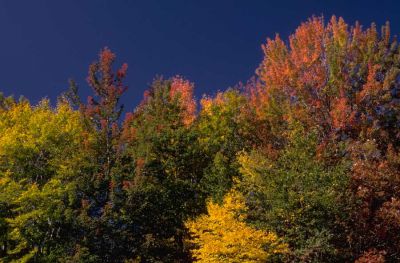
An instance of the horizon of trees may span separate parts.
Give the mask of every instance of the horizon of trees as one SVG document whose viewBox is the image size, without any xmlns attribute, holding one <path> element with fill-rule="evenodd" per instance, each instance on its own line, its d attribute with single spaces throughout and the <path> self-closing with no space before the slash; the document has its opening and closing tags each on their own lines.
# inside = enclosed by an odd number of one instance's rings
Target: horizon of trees
<svg viewBox="0 0 400 263">
<path fill-rule="evenodd" d="M 399 262 L 400 256 L 400 47 L 395 36 L 391 36 L 389 22 L 379 32 L 375 24 L 365 29 L 360 24 L 348 25 L 343 19 L 333 16 L 327 24 L 322 17 L 312 17 L 300 25 L 286 41 L 277 36 L 262 45 L 264 57 L 253 78 L 244 85 L 218 92 L 213 96 L 205 96 L 198 102 L 194 97 L 194 84 L 181 76 L 155 79 L 134 111 L 124 114 L 120 100 L 127 88 L 125 81 L 128 65 L 115 66 L 116 55 L 107 48 L 101 49 L 98 60 L 90 64 L 87 81 L 93 93 L 85 101 L 80 98 L 76 84 L 71 81 L 69 90 L 60 95 L 55 107 L 46 99 L 33 106 L 25 97 L 18 100 L 0 94 L 0 262 L 275 262 Z"/>
</svg>

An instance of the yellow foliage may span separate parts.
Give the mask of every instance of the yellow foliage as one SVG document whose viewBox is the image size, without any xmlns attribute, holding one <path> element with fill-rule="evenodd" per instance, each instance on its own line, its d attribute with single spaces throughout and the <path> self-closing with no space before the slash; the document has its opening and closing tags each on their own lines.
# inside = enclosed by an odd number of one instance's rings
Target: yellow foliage
<svg viewBox="0 0 400 263">
<path fill-rule="evenodd" d="M 59 105 L 55 112 L 51 109 L 47 101 L 42 101 L 39 106 L 33 107 L 27 102 L 17 104 L 7 111 L 0 111 L 0 130 L 2 150 L 5 145 L 15 145 L 15 143 L 21 143 L 25 146 L 33 146 L 38 144 L 57 134 L 64 133 L 68 135 L 72 133 L 76 135 L 78 133 L 82 131 L 79 113 L 72 111 L 68 105 L 64 104 Z M 81 137 L 80 136 L 76 136 L 75 140 Z"/>
<path fill-rule="evenodd" d="M 44 100 L 37 106 L 32 106 L 27 102 L 14 103 L 7 109 L 0 109 L 0 203 L 12 208 L 12 213 L 5 215 L 1 219 L 5 220 L 9 229 L 8 238 L 13 242 L 6 253 L 19 260 L 18 262 L 28 262 L 37 253 L 39 241 L 46 240 L 50 238 L 55 230 L 55 223 L 68 219 L 67 205 L 74 186 L 70 179 L 78 173 L 87 154 L 83 146 L 92 141 L 92 135 L 87 134 L 83 121 L 79 112 L 75 111 L 67 104 L 60 104 L 53 110 L 48 101 Z M 49 228 L 46 232 L 42 231 L 43 227 Z"/>
<path fill-rule="evenodd" d="M 37 159 L 47 152 L 52 156 L 48 163 L 56 171 L 65 175 L 69 174 L 72 166 L 76 165 L 83 154 L 76 149 L 82 148 L 82 145 L 91 141 L 90 135 L 85 134 L 83 123 L 79 112 L 72 110 L 68 104 L 60 104 L 54 111 L 47 100 L 42 100 L 38 106 L 33 107 L 27 102 L 16 103 L 7 110 L 0 110 L 0 165 L 1 169 L 8 168 L 14 171 L 11 167 L 21 160 L 26 160 L 31 157 Z"/>
<path fill-rule="evenodd" d="M 256 262 L 265 262 L 271 255 L 285 253 L 288 247 L 278 238 L 276 234 L 270 232 L 268 233 L 251 227 L 244 222 L 245 218 L 246 207 L 243 196 L 236 191 L 232 190 L 224 198 L 222 206 L 213 202 L 208 202 L 207 207 L 208 214 L 201 216 L 194 220 L 186 222 L 186 226 L 190 231 L 193 238 L 189 241 L 196 247 L 192 252 L 197 262 Z"/>
</svg>

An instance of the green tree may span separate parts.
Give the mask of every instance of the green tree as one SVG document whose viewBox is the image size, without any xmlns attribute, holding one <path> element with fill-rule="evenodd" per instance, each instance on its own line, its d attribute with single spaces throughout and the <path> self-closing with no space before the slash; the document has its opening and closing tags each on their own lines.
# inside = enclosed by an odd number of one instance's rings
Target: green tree
<svg viewBox="0 0 400 263">
<path fill-rule="evenodd" d="M 135 173 L 125 178 L 124 183 L 127 195 L 124 211 L 132 228 L 136 231 L 134 254 L 142 260 L 148 262 L 173 262 L 188 261 L 189 255 L 184 246 L 183 239 L 185 232 L 184 221 L 190 216 L 195 215 L 204 210 L 204 196 L 199 185 L 207 159 L 199 144 L 198 133 L 193 127 L 193 122 L 195 118 L 192 84 L 178 76 L 168 80 L 156 79 L 151 86 L 150 90 L 146 92 L 144 100 L 134 113 L 128 115 L 124 125 L 124 137 L 126 141 L 126 154 L 135 163 Z"/>
<path fill-rule="evenodd" d="M 203 188 L 206 193 L 216 199 L 221 200 L 224 195 L 232 186 L 232 179 L 239 174 L 236 158 L 237 153 L 242 150 L 249 149 L 254 140 L 253 131 L 247 110 L 248 103 L 247 98 L 236 89 L 230 89 L 224 92 L 220 92 L 213 98 L 204 97 L 201 101 L 202 108 L 200 112 L 198 121 L 195 128 L 199 131 L 199 141 L 207 155 L 208 159 L 208 165 L 204 172 L 204 176 L 201 182 Z"/>
<path fill-rule="evenodd" d="M 116 56 L 107 48 L 103 48 L 99 54 L 99 58 L 89 66 L 87 81 L 94 95 L 89 97 L 86 104 L 81 103 L 79 107 L 82 118 L 85 124 L 85 132 L 92 135 L 93 139 L 86 149 L 81 150 L 88 156 L 81 164 L 83 168 L 75 174 L 75 180 L 77 187 L 76 194 L 80 204 L 74 208 L 78 216 L 75 221 L 76 238 L 75 247 L 71 254 L 71 260 L 77 260 L 81 257 L 103 262 L 122 261 L 131 253 L 125 244 L 131 236 L 124 235 L 120 228 L 124 223 L 120 215 L 121 203 L 123 198 L 122 183 L 124 168 L 122 156 L 121 131 L 119 122 L 123 107 L 120 102 L 121 97 L 127 88 L 124 83 L 127 70 L 127 64 L 123 64 L 118 70 L 113 69 Z M 74 103 L 79 103 L 76 86 L 72 85 L 67 97 Z"/>
<path fill-rule="evenodd" d="M 237 186 L 246 194 L 249 208 L 248 215 L 250 221 L 263 229 L 269 229 L 282 236 L 289 246 L 290 252 L 285 260 L 292 260 L 306 262 L 336 262 L 343 254 L 343 250 L 338 254 L 338 248 L 345 245 L 345 238 L 337 223 L 340 218 L 345 216 L 344 211 L 344 201 L 348 180 L 345 163 L 334 166 L 326 166 L 316 158 L 317 137 L 314 131 L 306 132 L 300 124 L 294 123 L 288 131 L 288 145 L 280 152 L 278 157 L 273 159 L 255 150 L 250 153 L 244 153 L 240 155 L 239 160 L 241 167 L 242 178 Z"/>
<path fill-rule="evenodd" d="M 76 201 L 74 189 L 76 188 L 73 178 L 75 172 L 80 169 L 80 164 L 85 157 L 80 148 L 89 140 L 91 136 L 84 136 L 84 125 L 78 112 L 74 111 L 66 104 L 60 104 L 54 110 L 45 99 L 37 106 L 32 106 L 27 102 L 13 103 L 5 109 L 0 109 L 0 187 L 1 227 L 5 230 L 2 234 L 2 258 L 6 261 L 15 259 L 25 263 L 30 259 L 49 262 L 62 255 L 68 247 L 68 242 L 71 237 L 70 231 L 74 217 L 73 206 Z"/>
</svg>

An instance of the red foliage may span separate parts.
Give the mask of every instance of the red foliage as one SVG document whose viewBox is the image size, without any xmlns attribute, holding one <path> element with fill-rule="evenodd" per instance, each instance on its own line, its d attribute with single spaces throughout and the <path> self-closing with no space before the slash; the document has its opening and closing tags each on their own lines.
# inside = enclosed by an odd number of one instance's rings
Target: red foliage
<svg viewBox="0 0 400 263">
<path fill-rule="evenodd" d="M 133 182 L 128 180 L 124 180 L 122 183 L 122 188 L 125 190 L 132 188 L 134 184 L 133 183 Z"/>
<path fill-rule="evenodd" d="M 134 115 L 132 112 L 128 112 L 127 114 L 126 112 L 125 118 L 123 122 L 122 132 L 121 136 L 123 140 L 129 140 L 134 138 L 134 133 L 132 129 L 130 128 L 131 126 L 131 124 L 134 119 Z"/>
<path fill-rule="evenodd" d="M 349 238 L 351 244 L 361 252 L 371 248 L 378 249 L 382 247 L 390 254 L 396 254 L 400 245 L 400 189 L 398 186 L 400 185 L 399 156 L 390 146 L 386 158 L 382 154 L 372 143 L 367 143 L 352 150 L 354 161 L 351 180 L 351 190 L 354 196 L 354 206 L 352 209 L 352 221 Z M 368 261 L 359 261 L 362 262 L 370 262 Z"/>
<path fill-rule="evenodd" d="M 357 263 L 384 263 L 385 261 L 385 251 L 379 251 L 375 249 L 371 249 L 366 252 L 358 259 L 354 262 Z"/>
<path fill-rule="evenodd" d="M 196 103 L 193 97 L 193 89 L 194 85 L 188 81 L 179 76 L 172 78 L 170 93 L 170 97 L 173 99 L 176 98 L 179 100 L 183 113 L 182 119 L 184 124 L 188 126 L 193 122 L 195 118 L 196 108 Z"/>
<path fill-rule="evenodd" d="M 265 57 L 257 72 L 262 84 L 254 86 L 250 92 L 250 97 L 255 108 L 264 107 L 268 107 L 271 97 L 281 93 L 282 97 L 303 99 L 310 107 L 318 109 L 322 106 L 320 91 L 325 85 L 327 80 L 327 72 L 324 59 L 324 42 L 325 30 L 322 18 L 314 17 L 301 25 L 289 39 L 289 48 L 277 35 L 274 40 L 268 39 L 266 44 L 262 46 Z"/>
<path fill-rule="evenodd" d="M 125 63 L 114 73 L 112 66 L 115 59 L 115 54 L 111 52 L 108 48 L 104 48 L 99 55 L 99 61 L 92 63 L 89 67 L 87 81 L 97 97 L 97 99 L 89 95 L 87 104 L 84 108 L 85 115 L 91 120 L 95 122 L 100 130 L 110 130 L 119 117 L 120 111 L 118 107 L 119 100 L 122 94 L 126 91 L 127 87 L 123 83 L 126 73 L 128 65 Z"/>
<path fill-rule="evenodd" d="M 330 115 L 332 119 L 332 126 L 336 129 L 343 129 L 349 124 L 351 119 L 352 119 L 351 113 L 351 109 L 348 103 L 348 99 L 346 97 L 342 96 L 343 97 L 336 99 L 338 100 L 333 101 L 332 109 L 330 113 Z"/>
</svg>

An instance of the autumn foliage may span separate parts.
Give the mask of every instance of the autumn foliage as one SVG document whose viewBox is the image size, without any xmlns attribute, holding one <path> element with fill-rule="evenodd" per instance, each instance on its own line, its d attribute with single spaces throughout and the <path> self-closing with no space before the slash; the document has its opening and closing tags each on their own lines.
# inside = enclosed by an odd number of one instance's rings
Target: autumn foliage
<svg viewBox="0 0 400 263">
<path fill-rule="evenodd" d="M 89 66 L 87 83 L 92 92 L 86 102 L 80 99 L 77 84 L 71 80 L 71 88 L 61 95 L 55 105 L 44 99 L 34 106 L 25 98 L 18 100 L 0 95 L 0 262 L 320 262 L 400 262 L 400 48 L 396 38 L 391 36 L 389 22 L 379 30 L 375 24 L 365 28 L 358 23 L 349 26 L 342 18 L 333 17 L 328 21 L 322 17 L 312 17 L 303 23 L 285 40 L 278 35 L 262 44 L 264 56 L 253 78 L 243 85 L 203 97 L 197 105 L 193 83 L 179 75 L 168 78 L 158 77 L 150 84 L 138 106 L 123 116 L 122 98 L 127 88 L 125 81 L 128 65 L 115 68 L 116 56 L 108 47 L 101 50 L 98 59 Z"/>
<path fill-rule="evenodd" d="M 253 262 L 266 261 L 272 255 L 286 252 L 287 247 L 274 233 L 270 233 L 253 228 L 245 223 L 246 215 L 246 206 L 245 201 L 242 195 L 233 190 L 224 197 L 222 205 L 217 204 L 210 201 L 207 205 L 207 215 L 203 215 L 194 221 L 190 221 L 186 224 L 189 230 L 194 237 L 193 242 L 196 249 L 192 250 L 197 262 Z"/>
</svg>

